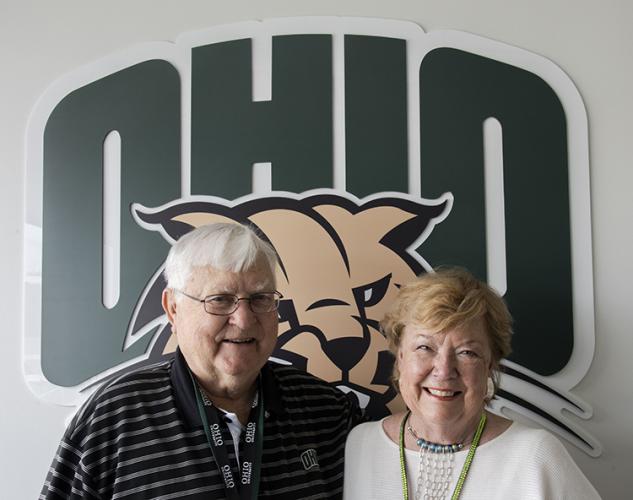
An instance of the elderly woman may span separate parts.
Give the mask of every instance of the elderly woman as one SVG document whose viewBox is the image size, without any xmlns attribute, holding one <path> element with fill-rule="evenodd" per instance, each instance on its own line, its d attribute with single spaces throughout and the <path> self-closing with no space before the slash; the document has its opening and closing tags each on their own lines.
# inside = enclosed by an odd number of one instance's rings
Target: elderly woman
<svg viewBox="0 0 633 500">
<path fill-rule="evenodd" d="M 497 386 L 499 361 L 510 353 L 511 317 L 502 299 L 489 287 L 462 269 L 441 269 L 401 288 L 397 299 L 381 324 L 395 358 L 393 381 L 408 409 L 377 422 L 363 424 L 355 428 L 348 438 L 346 447 L 344 499 L 476 499 L 594 499 L 600 497 L 558 440 L 546 431 L 528 428 L 487 411 L 486 404 L 493 396 Z"/>
</svg>

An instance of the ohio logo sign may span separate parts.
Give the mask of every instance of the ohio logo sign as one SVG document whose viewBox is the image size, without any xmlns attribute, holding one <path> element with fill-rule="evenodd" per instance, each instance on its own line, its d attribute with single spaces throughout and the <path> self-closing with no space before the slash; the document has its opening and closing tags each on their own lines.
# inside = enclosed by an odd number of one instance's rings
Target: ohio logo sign
<svg viewBox="0 0 633 500">
<path fill-rule="evenodd" d="M 440 264 L 464 265 L 503 294 L 516 320 L 512 355 L 503 362 L 504 376 L 492 409 L 548 427 L 595 457 L 602 447 L 578 422 L 592 416 L 592 408 L 570 391 L 588 372 L 594 349 L 593 300 L 587 124 L 583 101 L 569 78 L 551 62 L 527 51 L 457 31 L 428 32 L 409 22 L 346 18 L 292 18 L 223 26 L 180 36 L 174 43 L 146 43 L 81 68 L 50 85 L 35 107 L 28 128 L 24 337 L 24 369 L 30 390 L 47 402 L 75 406 L 103 381 L 125 370 L 167 357 L 177 348 L 160 307 L 163 263 L 170 245 L 190 229 L 217 220 L 254 225 L 274 246 L 279 256 L 280 326 L 274 361 L 298 365 L 354 395 L 370 416 L 378 418 L 403 404 L 388 381 L 393 361 L 377 325 L 400 285 Z"/>
</svg>

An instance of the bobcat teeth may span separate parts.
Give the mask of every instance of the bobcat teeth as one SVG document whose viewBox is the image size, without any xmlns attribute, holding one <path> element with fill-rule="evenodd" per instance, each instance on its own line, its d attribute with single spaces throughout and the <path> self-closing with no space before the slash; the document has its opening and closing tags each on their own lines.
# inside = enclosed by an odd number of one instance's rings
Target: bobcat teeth
<svg viewBox="0 0 633 500">
<path fill-rule="evenodd" d="M 427 388 L 428 392 L 433 395 L 435 396 L 444 397 L 450 397 L 454 396 L 457 392 Z"/>
</svg>

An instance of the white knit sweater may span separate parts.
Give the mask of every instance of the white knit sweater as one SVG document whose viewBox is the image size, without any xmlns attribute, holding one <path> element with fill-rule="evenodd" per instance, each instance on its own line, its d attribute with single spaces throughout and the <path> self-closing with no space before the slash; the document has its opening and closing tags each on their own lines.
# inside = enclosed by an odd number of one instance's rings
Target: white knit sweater
<svg viewBox="0 0 633 500">
<path fill-rule="evenodd" d="M 528 428 L 515 422 L 498 437 L 478 447 L 459 500 L 558 499 L 589 500 L 600 499 L 599 495 L 577 466 L 561 443 L 547 431 Z M 348 437 L 346 448 L 345 467 L 344 500 L 395 500 L 403 498 L 398 445 L 390 440 L 382 428 L 382 422 L 371 422 L 355 427 Z M 414 499 L 419 463 L 419 453 L 406 449 L 406 462 L 410 499 Z M 454 471 L 447 498 L 451 496 L 468 452 L 467 449 L 455 454 Z"/>
</svg>

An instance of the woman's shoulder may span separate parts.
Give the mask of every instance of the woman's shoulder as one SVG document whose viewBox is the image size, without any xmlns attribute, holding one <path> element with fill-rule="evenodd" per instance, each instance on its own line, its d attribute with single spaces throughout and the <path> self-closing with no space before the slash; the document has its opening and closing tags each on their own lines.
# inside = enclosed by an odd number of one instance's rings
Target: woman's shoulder
<svg viewBox="0 0 633 500">
<path fill-rule="evenodd" d="M 392 435 L 393 433 L 393 423 L 398 420 L 398 415 L 391 415 L 378 421 L 367 422 L 354 427 L 348 436 L 347 441 L 347 449 L 348 453 L 373 453 L 378 451 L 387 452 L 397 448 L 397 434 L 395 441 Z"/>
<path fill-rule="evenodd" d="M 481 445 L 494 440 L 508 431 L 508 429 L 513 425 L 513 421 L 488 411 L 486 411 L 487 420 L 485 429 L 480 442 Z"/>
<path fill-rule="evenodd" d="M 549 431 L 541 428 L 537 428 L 529 427 L 518 422 L 513 422 L 511 429 L 515 438 L 528 445 L 536 456 L 546 461 L 550 461 L 554 463 L 559 463 L 559 460 L 567 460 L 571 461 L 572 459 L 567 450 L 559 438 Z"/>
<path fill-rule="evenodd" d="M 531 446 L 542 445 L 547 447 L 558 446 L 564 448 L 558 439 L 550 432 L 544 429 L 540 428 L 531 427 L 517 421 L 509 421 L 510 425 L 500 434 L 500 437 L 504 437 L 515 440 L 529 442 Z"/>
<path fill-rule="evenodd" d="M 498 437 L 482 447 L 482 457 L 487 457 L 490 463 L 494 463 L 496 471 L 503 467 L 507 470 L 515 469 L 522 480 L 523 487 L 534 490 L 542 498 L 600 499 L 599 495 L 573 459 L 561 441 L 550 432 L 544 429 L 534 428 L 515 421 L 509 428 Z M 503 461 L 500 466 L 498 459 L 503 456 Z M 516 481 L 514 486 L 518 487 Z"/>
<path fill-rule="evenodd" d="M 537 428 L 530 427 L 519 422 L 502 418 L 499 420 L 493 420 L 500 418 L 492 414 L 492 421 L 496 424 L 492 430 L 492 436 L 485 441 L 493 445 L 501 445 L 508 446 L 511 442 L 514 447 L 523 443 L 532 447 L 538 444 L 543 443 L 550 446 L 558 440 L 546 430 Z"/>
<path fill-rule="evenodd" d="M 362 454 L 370 451 L 374 452 L 378 449 L 382 449 L 388 445 L 389 439 L 385 433 L 383 425 L 386 419 L 377 421 L 365 422 L 354 427 L 349 434 L 347 438 L 346 447 L 348 453 L 358 453 Z"/>
<path fill-rule="evenodd" d="M 511 424 L 499 435 L 490 442 L 492 448 L 504 447 L 505 453 L 521 455 L 524 458 L 530 455 L 533 464 L 539 463 L 542 466 L 549 464 L 556 464 L 564 462 L 574 462 L 565 447 L 559 439 L 550 432 L 544 429 L 531 427 L 516 421 L 511 421 Z"/>
<path fill-rule="evenodd" d="M 355 426 L 350 432 L 348 437 L 348 441 L 353 439 L 360 440 L 372 437 L 376 437 L 382 430 L 382 423 L 384 419 L 379 421 L 375 421 L 365 422 Z"/>
</svg>

